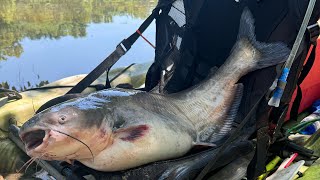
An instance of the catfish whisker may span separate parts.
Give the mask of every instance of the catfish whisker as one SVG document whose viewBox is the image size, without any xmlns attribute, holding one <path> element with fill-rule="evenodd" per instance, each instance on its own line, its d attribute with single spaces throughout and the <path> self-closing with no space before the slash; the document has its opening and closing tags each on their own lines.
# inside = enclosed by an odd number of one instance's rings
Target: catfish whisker
<svg viewBox="0 0 320 180">
<path fill-rule="evenodd" d="M 33 159 L 26 168 L 25 171 L 26 174 L 28 168 L 29 168 L 32 163 L 38 159 L 38 157 L 34 157 Z"/>
<path fill-rule="evenodd" d="M 17 171 L 18 173 L 22 171 L 21 170 L 31 162 L 32 162 L 35 157 L 31 157 L 28 161 L 24 163 L 22 167 Z"/>
<path fill-rule="evenodd" d="M 80 140 L 66 133 L 59 131 L 60 130 L 50 129 L 52 130 L 67 136 L 78 141 L 84 145 L 88 148 L 91 154 L 92 158 L 92 162 L 94 162 L 94 156 L 91 149 L 90 148 L 87 144 Z"/>
<path fill-rule="evenodd" d="M 38 169 L 37 169 L 40 162 L 41 161 L 37 161 L 36 168 L 36 172 L 38 172 Z M 39 159 L 43 159 L 41 158 L 47 154 L 45 153 L 43 153 L 42 155 L 37 158 Z"/>
</svg>

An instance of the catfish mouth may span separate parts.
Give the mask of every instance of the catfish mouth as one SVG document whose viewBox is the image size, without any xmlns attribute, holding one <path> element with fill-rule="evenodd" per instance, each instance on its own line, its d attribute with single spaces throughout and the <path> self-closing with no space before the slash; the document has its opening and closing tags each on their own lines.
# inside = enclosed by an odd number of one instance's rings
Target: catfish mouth
<svg viewBox="0 0 320 180">
<path fill-rule="evenodd" d="M 46 131 L 44 130 L 39 129 L 37 130 L 30 131 L 26 133 L 21 136 L 22 141 L 25 143 L 26 147 L 27 150 L 31 150 L 36 148 L 40 146 L 43 142 L 45 137 L 46 137 Z"/>
</svg>

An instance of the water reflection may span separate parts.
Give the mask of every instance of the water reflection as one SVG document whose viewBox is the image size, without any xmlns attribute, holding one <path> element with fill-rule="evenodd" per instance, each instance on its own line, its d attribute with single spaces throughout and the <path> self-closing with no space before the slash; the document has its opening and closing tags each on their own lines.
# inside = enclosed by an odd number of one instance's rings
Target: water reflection
<svg viewBox="0 0 320 180">
<path fill-rule="evenodd" d="M 1 0 L 0 5 L 0 60 L 6 60 L 10 56 L 20 57 L 21 53 L 23 52 L 23 48 L 19 42 L 24 38 L 27 37 L 31 39 L 49 38 L 58 39 L 63 36 L 83 37 L 86 36 L 86 28 L 87 24 L 92 22 L 97 23 L 105 23 L 112 22 L 114 15 L 128 15 L 134 18 L 143 18 L 147 16 L 151 7 L 154 7 L 155 3 L 154 1 L 144 0 L 26 0 L 22 1 L 12 0 Z"/>
<path fill-rule="evenodd" d="M 22 0 L 0 0 L 0 82 L 6 82 L 15 86 L 24 87 L 28 83 L 35 85 L 40 83 L 39 75 L 46 81 L 52 81 L 63 77 L 80 73 L 87 73 L 106 55 L 114 49 L 115 43 L 124 38 L 123 34 L 130 35 L 126 32 L 132 32 L 149 14 L 152 9 L 156 4 L 156 1 L 144 0 Z M 69 59 L 61 56 L 54 57 L 55 54 L 66 54 L 75 55 L 72 58 L 80 60 L 90 59 L 85 69 L 81 67 L 72 69 L 68 63 Z M 109 49 L 103 49 L 103 56 L 97 52 L 87 52 L 82 55 L 79 49 L 75 50 L 70 48 L 77 48 L 76 45 L 87 44 L 94 48 L 93 42 L 99 46 L 107 46 Z M 95 36 L 98 36 L 102 29 L 107 33 L 114 33 L 110 36 L 115 38 L 109 40 L 108 44 L 102 44 L 103 40 L 99 37 L 94 40 Z M 62 44 L 67 46 L 68 42 L 70 49 L 62 48 L 66 51 L 54 51 Z M 57 62 L 54 66 L 53 61 L 62 61 L 69 69 L 59 67 Z M 60 74 L 58 75 L 48 71 L 51 67 L 51 69 L 57 68 Z M 139 55 L 135 59 L 145 57 L 151 59 L 149 54 L 145 55 Z M 147 45 L 138 45 L 143 49 Z M 75 44 L 75 39 L 82 39 Z M 27 61 L 26 65 L 25 63 L 15 61 Z M 118 26 L 123 23 L 127 26 Z M 48 53 L 47 50 L 54 46 Z M 46 66 L 41 62 L 46 61 Z M 87 50 L 87 47 L 80 47 Z M 53 76 L 48 76 L 49 72 Z M 95 58 L 95 61 L 90 60 Z M 42 48 L 41 52 L 38 51 Z"/>
</svg>

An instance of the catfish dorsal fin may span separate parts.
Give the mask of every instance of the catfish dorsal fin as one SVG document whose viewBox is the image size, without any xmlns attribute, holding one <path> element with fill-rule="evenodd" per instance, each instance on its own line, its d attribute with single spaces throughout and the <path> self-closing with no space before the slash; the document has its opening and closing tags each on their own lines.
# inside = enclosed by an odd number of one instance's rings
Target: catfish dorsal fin
<svg viewBox="0 0 320 180">
<path fill-rule="evenodd" d="M 115 131 L 115 137 L 120 139 L 124 141 L 134 141 L 142 137 L 148 132 L 149 128 L 149 126 L 145 125 L 138 125 L 129 127 L 123 128 L 121 128 Z"/>
</svg>

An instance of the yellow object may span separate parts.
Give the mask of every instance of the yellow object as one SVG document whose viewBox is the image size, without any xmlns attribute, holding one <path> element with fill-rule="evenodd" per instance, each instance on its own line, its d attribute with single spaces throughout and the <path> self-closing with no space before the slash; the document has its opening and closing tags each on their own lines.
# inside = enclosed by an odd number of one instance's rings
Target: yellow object
<svg viewBox="0 0 320 180">
<path fill-rule="evenodd" d="M 267 172 L 263 174 L 258 177 L 258 180 L 262 180 L 267 176 L 269 171 L 271 171 L 274 167 L 275 169 L 275 167 L 281 160 L 282 159 L 278 156 L 276 156 L 273 160 L 268 163 L 266 167 Z"/>
<path fill-rule="evenodd" d="M 0 127 L 2 132 L 7 132 L 9 124 L 15 124 L 20 126 L 26 121 L 34 115 L 35 111 L 48 101 L 59 96 L 63 95 L 68 92 L 72 88 L 55 88 L 51 89 L 44 89 L 32 90 L 20 93 L 23 99 L 9 101 L 4 105 L 0 109 Z M 68 77 L 46 85 L 46 87 L 55 86 L 72 86 L 76 85 L 79 81 L 85 77 L 85 75 L 78 75 L 76 76 Z M 104 83 L 102 82 L 106 81 L 101 76 L 97 81 L 92 84 Z M 82 93 L 90 93 L 96 90 L 93 88 L 88 88 Z"/>
<path fill-rule="evenodd" d="M 320 178 L 320 159 L 319 159 L 311 165 L 306 171 L 303 175 L 304 176 L 298 179 L 300 180 L 319 180 Z"/>
<path fill-rule="evenodd" d="M 1 175 L 14 172 L 19 169 L 29 158 L 26 154 L 19 149 L 12 141 L 8 139 L 8 128 L 11 123 L 20 126 L 34 115 L 34 114 L 43 104 L 52 99 L 66 94 L 71 88 L 67 88 L 40 89 L 27 91 L 19 93 L 22 97 L 22 99 L 9 101 L 5 98 L 0 98 L 0 180 L 1 180 Z M 142 86 L 145 80 L 145 75 L 151 63 L 146 63 L 144 64 L 139 64 L 132 66 L 123 73 L 111 83 L 112 88 L 121 83 L 127 83 L 131 84 L 136 88 Z M 74 86 L 84 78 L 86 74 L 68 77 L 48 84 L 47 87 L 58 86 Z M 105 84 L 106 78 L 106 72 L 97 79 L 91 85 Z M 125 68 L 117 68 L 109 72 L 109 78 L 112 79 Z M 96 91 L 96 88 L 87 88 L 81 94 L 85 94 Z M 32 168 L 28 169 L 32 171 Z"/>
<path fill-rule="evenodd" d="M 305 171 L 306 173 L 306 170 L 310 167 L 306 166 L 303 166 L 299 169 L 299 173 L 300 171 L 303 175 Z M 294 179 L 298 179 L 299 177 L 300 176 L 296 175 L 295 174 Z"/>
<path fill-rule="evenodd" d="M 16 147 L 14 143 L 8 139 L 4 139 L 0 140 L 0 165 L 0 175 L 5 175 L 6 173 L 10 173 L 15 172 L 19 169 L 26 163 L 29 158 L 24 152 L 17 147 Z M 32 170 L 32 168 L 28 170 Z"/>
<path fill-rule="evenodd" d="M 8 128 L 10 124 L 15 124 L 20 126 L 34 115 L 35 111 L 37 111 L 43 104 L 52 99 L 58 97 L 67 93 L 71 88 L 55 88 L 51 89 L 40 89 L 21 92 L 22 99 L 11 101 L 6 102 L 3 106 L 0 106 L 0 137 L 6 136 Z M 139 64 L 131 66 L 128 70 L 115 79 L 111 84 L 112 88 L 113 87 L 121 83 L 128 83 L 133 85 L 133 87 L 137 88 L 143 85 L 145 80 L 145 75 L 151 63 L 146 63 L 144 64 Z M 87 74 L 78 75 L 69 77 L 56 81 L 43 87 L 58 86 L 74 86 L 84 78 Z M 95 81 L 90 85 L 105 84 L 106 78 L 106 72 Z M 111 79 L 125 68 L 117 68 L 109 72 L 109 78 Z M 87 94 L 95 91 L 95 88 L 91 88 L 89 87 L 82 92 L 82 94 Z"/>
<path fill-rule="evenodd" d="M 7 103 L 0 107 L 0 174 L 4 174 L 16 172 L 29 158 L 26 154 L 19 149 L 12 141 L 8 139 L 8 128 L 10 124 L 15 124 L 20 126 L 34 115 L 35 111 L 48 101 L 59 96 L 63 95 L 72 88 L 54 88 L 52 89 L 44 89 L 32 90 L 20 93 L 23 99 L 8 101 Z M 86 76 L 84 75 L 78 75 L 62 79 L 45 86 L 73 86 Z M 83 93 L 90 93 L 96 90 L 93 88 L 87 88 Z M 95 83 L 102 83 L 104 81 L 102 77 Z M 30 171 L 32 168 L 29 168 Z"/>
</svg>

